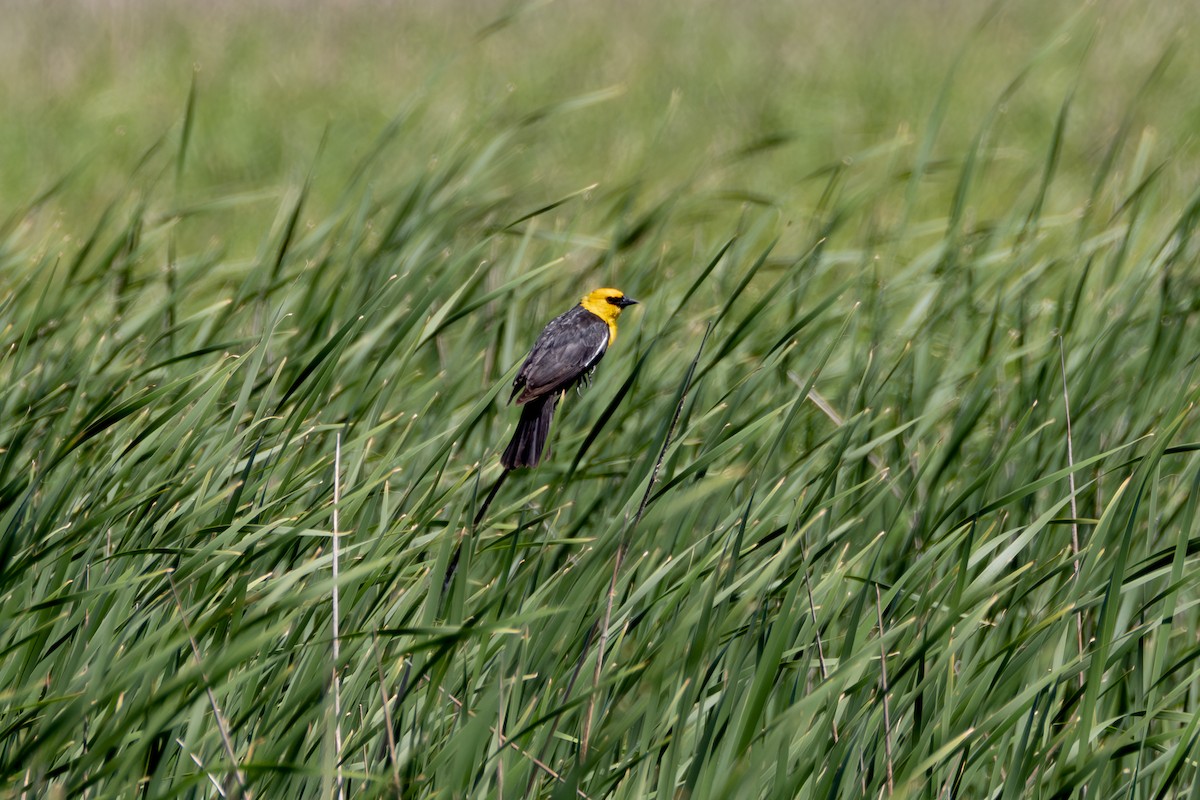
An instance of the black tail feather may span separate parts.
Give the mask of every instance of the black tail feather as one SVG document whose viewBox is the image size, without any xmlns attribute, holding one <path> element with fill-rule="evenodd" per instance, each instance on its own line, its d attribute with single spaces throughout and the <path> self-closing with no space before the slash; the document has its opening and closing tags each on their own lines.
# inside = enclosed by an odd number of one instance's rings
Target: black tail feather
<svg viewBox="0 0 1200 800">
<path fill-rule="evenodd" d="M 549 435 L 550 426 L 560 395 L 555 393 L 531 401 L 523 407 L 521 416 L 512 439 L 501 457 L 501 464 L 507 470 L 537 466 L 541 460 Z"/>
</svg>

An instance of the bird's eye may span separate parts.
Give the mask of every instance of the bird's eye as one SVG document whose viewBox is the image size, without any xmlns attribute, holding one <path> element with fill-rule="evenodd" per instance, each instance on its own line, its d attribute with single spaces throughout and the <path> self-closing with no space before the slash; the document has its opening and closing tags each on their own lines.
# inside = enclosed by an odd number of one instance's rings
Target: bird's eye
<svg viewBox="0 0 1200 800">
<path fill-rule="evenodd" d="M 621 306 L 624 299 L 622 296 L 616 296 L 612 297 L 606 297 L 607 302 L 614 305 Z"/>
</svg>

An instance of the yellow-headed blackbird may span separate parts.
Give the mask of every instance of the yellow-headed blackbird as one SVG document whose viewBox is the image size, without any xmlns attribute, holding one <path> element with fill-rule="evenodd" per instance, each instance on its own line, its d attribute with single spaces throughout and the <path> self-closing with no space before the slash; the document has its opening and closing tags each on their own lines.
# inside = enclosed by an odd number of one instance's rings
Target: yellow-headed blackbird
<svg viewBox="0 0 1200 800">
<path fill-rule="evenodd" d="M 616 289 L 604 288 L 590 292 L 573 308 L 552 320 L 543 330 L 515 378 L 511 398 L 524 407 L 513 438 L 501 457 L 501 464 L 506 470 L 537 466 L 543 454 L 554 412 L 563 394 L 578 383 L 586 383 L 617 334 L 616 321 L 623 309 L 637 303 Z"/>
</svg>

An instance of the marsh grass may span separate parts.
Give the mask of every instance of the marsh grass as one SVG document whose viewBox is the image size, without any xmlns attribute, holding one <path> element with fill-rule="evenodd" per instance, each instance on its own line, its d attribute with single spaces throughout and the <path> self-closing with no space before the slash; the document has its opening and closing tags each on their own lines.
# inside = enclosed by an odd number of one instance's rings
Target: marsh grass
<svg viewBox="0 0 1200 800">
<path fill-rule="evenodd" d="M 1034 53 L 955 149 L 938 138 L 950 100 L 931 103 L 919 127 L 808 170 L 800 193 L 776 198 L 640 161 L 640 179 L 584 182 L 535 199 L 513 182 L 524 158 L 576 115 L 623 99 L 595 93 L 457 127 L 456 136 L 424 151 L 433 98 L 415 97 L 329 190 L 320 155 L 273 199 L 273 221 L 255 230 L 265 196 L 257 191 L 188 193 L 188 171 L 204 159 L 204 91 L 182 94 L 178 124 L 70 246 L 48 247 L 38 225 L 11 224 L 0 247 L 4 354 L 0 366 L 0 785 L 7 796 L 506 797 L 1182 797 L 1196 794 L 1197 644 L 1196 234 L 1200 195 L 1179 188 L 1196 163 L 1159 148 L 1134 100 L 1091 169 L 1072 168 L 1072 93 L 1063 93 L 1034 150 L 1008 150 L 1003 112 L 1047 54 Z M 515 416 L 502 402 L 514 369 L 540 325 L 593 283 L 615 283 L 639 299 L 590 390 L 565 398 L 546 465 L 510 477 L 479 527 L 471 525 Z M 252 257 L 194 243 L 217 219 L 259 233 Z M 1129 79 L 1150 97 L 1171 61 Z M 40 209 L 73 190 L 68 180 L 32 204 Z M 775 157 L 764 141 L 730 163 Z"/>
</svg>

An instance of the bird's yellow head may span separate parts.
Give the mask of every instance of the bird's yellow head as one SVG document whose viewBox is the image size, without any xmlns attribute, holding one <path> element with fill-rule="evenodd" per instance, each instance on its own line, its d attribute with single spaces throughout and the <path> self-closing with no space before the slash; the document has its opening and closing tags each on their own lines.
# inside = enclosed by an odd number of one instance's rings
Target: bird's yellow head
<svg viewBox="0 0 1200 800">
<path fill-rule="evenodd" d="M 639 302 L 627 297 L 622 291 L 611 288 L 603 288 L 592 291 L 581 299 L 580 304 L 583 308 L 601 318 L 609 325 L 609 343 L 615 340 L 617 331 L 616 324 L 617 319 L 624 308 Z"/>
</svg>

